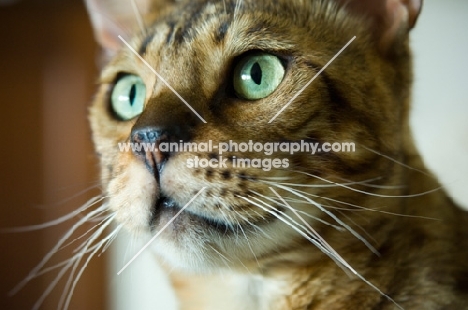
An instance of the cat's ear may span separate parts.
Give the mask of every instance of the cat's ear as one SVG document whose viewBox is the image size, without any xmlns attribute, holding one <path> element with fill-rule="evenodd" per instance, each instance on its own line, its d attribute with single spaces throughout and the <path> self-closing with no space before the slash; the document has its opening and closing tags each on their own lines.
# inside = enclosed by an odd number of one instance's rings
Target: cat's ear
<svg viewBox="0 0 468 310">
<path fill-rule="evenodd" d="M 111 57 L 123 44 L 118 35 L 122 36 L 126 40 L 130 38 L 130 34 L 138 27 L 144 27 L 143 16 L 148 13 L 150 6 L 150 0 L 124 0 L 120 1 L 112 0 L 86 0 L 86 5 L 94 31 L 95 37 L 97 41 L 103 49 L 105 58 Z"/>
<path fill-rule="evenodd" d="M 379 39 L 381 47 L 386 48 L 392 45 L 399 36 L 406 33 L 415 26 L 417 20 L 422 7 L 423 0 L 336 0 L 345 7 L 358 14 L 368 16 L 375 23 L 374 25 L 375 34 Z"/>
</svg>

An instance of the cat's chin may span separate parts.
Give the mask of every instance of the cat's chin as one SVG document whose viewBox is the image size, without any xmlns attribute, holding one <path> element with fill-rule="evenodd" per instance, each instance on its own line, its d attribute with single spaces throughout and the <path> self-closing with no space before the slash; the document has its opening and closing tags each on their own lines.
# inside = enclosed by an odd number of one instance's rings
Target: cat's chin
<svg viewBox="0 0 468 310">
<path fill-rule="evenodd" d="M 198 273 L 209 273 L 226 269 L 226 258 L 232 259 L 229 269 L 240 269 L 245 270 L 246 265 L 257 264 L 248 244 L 241 241 L 249 235 L 248 227 L 232 227 L 231 224 L 217 219 L 212 219 L 189 208 L 182 210 L 184 206 L 178 204 L 170 198 L 164 196 L 159 199 L 154 208 L 154 213 L 150 227 L 151 235 L 157 237 L 152 244 L 153 250 L 167 263 L 179 270 Z M 240 231 L 245 231 L 241 238 L 235 235 Z M 269 242 L 264 242 L 265 246 Z"/>
<path fill-rule="evenodd" d="M 183 207 L 179 205 L 167 197 L 161 197 L 156 204 L 154 214 L 150 226 L 151 236 L 158 236 L 153 243 L 153 248 L 158 255 L 165 261 L 177 269 L 184 270 L 190 272 L 206 272 L 225 267 L 225 263 L 217 253 L 211 253 L 229 232 L 229 228 L 227 224 L 198 215 L 188 210 L 181 211 Z"/>
</svg>

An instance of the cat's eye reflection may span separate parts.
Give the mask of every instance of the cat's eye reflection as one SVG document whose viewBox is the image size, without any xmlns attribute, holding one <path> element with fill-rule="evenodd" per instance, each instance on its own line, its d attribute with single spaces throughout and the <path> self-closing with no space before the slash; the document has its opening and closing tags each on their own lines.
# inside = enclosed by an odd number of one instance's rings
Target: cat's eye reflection
<svg viewBox="0 0 468 310">
<path fill-rule="evenodd" d="M 117 81 L 112 91 L 111 98 L 111 108 L 121 120 L 129 120 L 137 116 L 142 113 L 144 106 L 146 95 L 146 87 L 142 79 L 135 75 L 122 75 Z"/>
<path fill-rule="evenodd" d="M 251 100 L 261 99 L 267 97 L 275 91 L 281 82 L 285 74 L 284 66 L 278 57 L 267 53 L 256 53 L 258 54 L 248 55 L 241 59 L 234 69 L 233 84 L 236 95 L 241 98 Z"/>
</svg>

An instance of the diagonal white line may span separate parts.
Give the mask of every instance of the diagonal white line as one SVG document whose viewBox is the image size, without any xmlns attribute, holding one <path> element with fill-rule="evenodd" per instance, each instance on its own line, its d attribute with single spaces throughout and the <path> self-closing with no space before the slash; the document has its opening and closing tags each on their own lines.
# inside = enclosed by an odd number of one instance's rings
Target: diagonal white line
<svg viewBox="0 0 468 310">
<path fill-rule="evenodd" d="M 206 124 L 207 123 L 200 115 L 174 88 L 170 86 L 166 80 L 153 68 L 129 45 L 126 41 L 127 40 L 123 39 L 119 34 L 119 39 L 140 59 L 160 80 L 181 100 L 200 120 Z"/>
<path fill-rule="evenodd" d="M 314 81 L 331 63 L 356 39 L 356 35 L 333 57 L 308 83 L 297 92 L 281 110 L 268 122 L 269 124 L 279 116 L 296 98 Z"/>
<path fill-rule="evenodd" d="M 183 208 L 165 225 L 158 231 L 156 235 L 151 238 L 144 247 L 137 252 L 134 256 L 116 275 L 120 275 L 137 257 L 155 240 L 172 222 L 190 205 L 196 198 L 198 196 L 207 188 L 203 187 Z"/>
</svg>

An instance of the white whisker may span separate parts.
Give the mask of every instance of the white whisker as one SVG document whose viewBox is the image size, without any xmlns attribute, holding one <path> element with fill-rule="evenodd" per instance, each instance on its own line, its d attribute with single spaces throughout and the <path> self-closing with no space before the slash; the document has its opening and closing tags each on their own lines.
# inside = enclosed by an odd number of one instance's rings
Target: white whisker
<svg viewBox="0 0 468 310">
<path fill-rule="evenodd" d="M 345 188 L 350 190 L 356 192 L 364 194 L 371 196 L 383 198 L 412 198 L 419 197 L 438 191 L 442 189 L 442 187 L 440 186 L 431 190 L 419 193 L 408 195 L 386 195 L 373 193 L 352 188 L 352 187 L 331 181 L 325 179 L 316 175 L 310 174 L 302 171 L 292 170 L 295 172 L 307 175 L 325 182 L 337 185 L 337 186 Z"/>
<path fill-rule="evenodd" d="M 324 220 L 307 213 L 303 211 L 299 211 L 299 212 L 303 212 L 307 214 L 308 217 L 312 218 L 317 221 L 322 223 L 328 226 L 330 226 L 340 231 L 344 231 L 345 229 L 342 227 L 335 225 Z M 272 197 L 269 197 L 261 194 L 255 191 L 249 191 L 263 198 L 275 203 L 283 205 L 286 207 L 287 206 L 282 203 L 277 201 Z M 295 221 L 291 218 L 286 214 L 283 214 L 286 216 L 290 218 L 290 220 Z M 302 203 L 306 203 L 308 202 L 300 201 L 298 202 Z M 279 210 L 276 210 L 276 207 L 275 210 L 279 212 Z M 294 224 L 301 225 L 297 223 L 296 223 Z"/>
<path fill-rule="evenodd" d="M 142 15 L 135 1 L 136 0 L 130 0 L 132 7 L 133 10 L 138 24 L 142 33 L 146 36 L 147 34 L 146 28 L 144 23 Z"/>
<path fill-rule="evenodd" d="M 330 206 L 322 205 L 323 206 L 337 210 L 344 211 L 351 211 L 356 212 L 363 211 L 376 212 L 384 214 L 410 218 L 430 220 L 440 221 L 440 219 L 430 217 L 410 215 L 386 211 L 381 210 L 377 208 L 368 208 L 354 204 L 331 198 L 312 194 L 304 191 L 296 190 L 295 191 L 309 196 L 326 200 L 349 206 L 354 208 L 342 208 Z M 305 203 L 307 202 L 302 202 Z"/>
<path fill-rule="evenodd" d="M 14 233 L 23 232 L 27 232 L 44 229 L 53 226 L 55 226 L 73 218 L 82 212 L 93 206 L 97 203 L 101 202 L 104 198 L 101 196 L 97 196 L 92 198 L 82 206 L 66 215 L 54 220 L 41 224 L 22 227 L 12 228 L 8 228 L 1 231 L 3 232 Z"/>
<path fill-rule="evenodd" d="M 410 166 L 404 163 L 390 157 L 391 156 L 386 155 L 374 150 L 367 147 L 363 145 L 360 146 L 363 147 L 363 148 L 375 154 L 383 157 L 401 166 L 411 170 L 416 171 L 429 177 L 434 178 L 431 174 L 425 171 L 420 170 Z"/>
<path fill-rule="evenodd" d="M 103 205 L 97 209 L 90 212 L 84 217 L 80 219 L 77 223 L 72 226 L 68 231 L 57 243 L 44 257 L 38 265 L 34 268 L 31 271 L 26 278 L 21 281 L 14 289 L 10 291 L 9 295 L 14 295 L 26 285 L 29 281 L 35 277 L 35 276 L 45 265 L 52 257 L 62 246 L 79 227 L 85 223 L 91 218 L 102 211 L 102 210 L 107 208 L 107 205 Z"/>
<path fill-rule="evenodd" d="M 111 217 L 112 217 L 112 213 L 111 215 L 108 215 L 102 220 L 97 224 L 88 229 L 86 232 L 74 239 L 65 245 L 60 248 L 59 250 L 62 250 L 69 246 L 73 245 L 72 244 L 88 235 L 89 233 L 95 229 L 100 226 L 107 220 Z M 77 251 L 77 249 L 75 249 L 74 252 L 75 254 Z M 104 212 L 106 212 L 106 210 L 101 211 Z M 88 222 L 92 222 L 91 220 Z"/>
<path fill-rule="evenodd" d="M 103 239 L 96 245 L 96 249 L 89 254 L 84 264 L 79 271 L 74 280 L 70 289 L 67 294 L 68 296 L 66 300 L 65 304 L 63 308 L 64 310 L 68 309 L 75 288 L 78 282 L 87 266 L 89 262 L 94 256 L 102 247 L 102 246 L 106 244 L 108 240 L 112 238 L 119 232 L 122 227 L 122 225 L 118 225 L 116 229 L 106 237 Z M 102 230 L 101 232 L 110 224 L 113 219 L 112 217 L 106 224 L 102 226 Z M 100 234 L 95 237 L 96 238 L 100 236 Z M 60 305 L 62 304 L 60 301 Z"/>
<path fill-rule="evenodd" d="M 336 215 L 329 211 L 325 209 L 322 205 L 299 193 L 297 191 L 281 185 L 274 185 L 276 186 L 306 200 L 323 212 L 332 218 L 339 224 L 345 228 L 359 240 L 360 240 L 375 254 L 379 256 L 378 252 L 368 241 L 355 231 L 348 225 L 339 219 Z"/>
<path fill-rule="evenodd" d="M 398 308 L 403 309 L 400 305 L 389 296 L 381 291 L 380 289 L 361 275 L 351 266 L 347 263 L 345 259 L 340 256 L 313 228 L 296 212 L 295 212 L 294 208 L 290 207 L 290 208 L 295 214 L 295 215 L 299 217 L 309 229 L 310 231 L 314 232 L 314 236 L 319 239 L 320 242 L 326 250 L 330 253 L 334 260 L 338 261 L 341 265 L 345 267 L 354 274 L 367 284 L 378 292 L 383 296 L 384 296 L 390 301 L 398 307 Z M 270 187 L 271 190 L 287 205 L 286 201 L 272 188 Z"/>
</svg>

